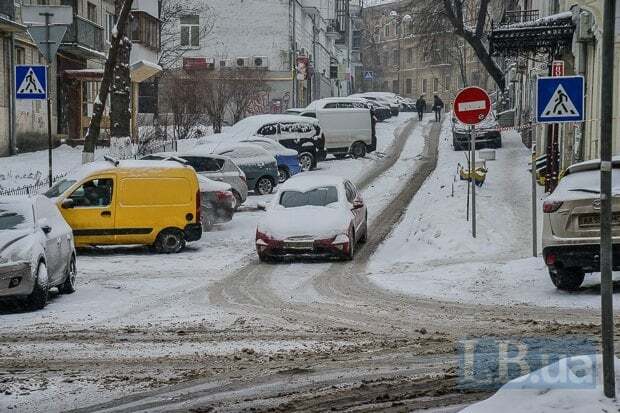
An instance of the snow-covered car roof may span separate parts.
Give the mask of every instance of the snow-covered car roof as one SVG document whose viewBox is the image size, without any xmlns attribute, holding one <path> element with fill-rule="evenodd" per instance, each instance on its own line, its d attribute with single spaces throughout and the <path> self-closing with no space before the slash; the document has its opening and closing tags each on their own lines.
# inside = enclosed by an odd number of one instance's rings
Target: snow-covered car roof
<svg viewBox="0 0 620 413">
<path fill-rule="evenodd" d="M 231 185 L 223 182 L 215 181 L 204 176 L 200 174 L 197 174 L 198 179 L 199 183 L 200 192 L 228 191 L 232 189 Z"/>
<path fill-rule="evenodd" d="M 136 169 L 181 169 L 186 167 L 184 165 L 174 161 L 158 160 L 122 160 L 116 165 L 108 161 L 97 161 L 83 165 L 66 176 L 65 179 L 79 180 L 92 174 L 99 173 L 112 172 L 121 168 Z"/>
<path fill-rule="evenodd" d="M 221 134 L 209 137 L 213 139 L 219 138 L 222 139 L 229 139 L 238 140 L 247 138 L 255 135 L 262 126 L 272 123 L 289 123 L 293 122 L 304 123 L 309 123 L 318 126 L 319 123 L 317 119 L 288 114 L 269 114 L 265 115 L 258 115 L 248 117 L 238 122 Z"/>
<path fill-rule="evenodd" d="M 354 97 L 348 96 L 350 97 L 332 97 L 319 99 L 312 102 L 304 109 L 309 111 L 323 108 L 326 104 L 334 102 L 355 102 L 366 103 L 363 99 L 359 97 Z"/>
<path fill-rule="evenodd" d="M 495 129 L 499 127 L 499 125 L 496 119 L 494 112 L 491 111 L 487 117 L 480 123 L 476 125 L 476 129 Z M 457 119 L 453 117 L 453 125 L 455 129 L 464 130 L 469 130 L 469 126 L 462 123 Z"/>
<path fill-rule="evenodd" d="M 553 193 L 549 195 L 546 199 L 550 201 L 565 201 L 598 198 L 600 197 L 600 169 L 586 169 L 563 177 L 556 188 Z M 612 183 L 613 181 L 612 192 L 613 196 L 620 196 L 620 167 L 612 169 Z"/>
<path fill-rule="evenodd" d="M 279 191 L 292 190 L 306 192 L 320 187 L 331 186 L 340 186 L 344 184 L 344 179 L 337 176 L 326 175 L 310 176 L 298 175 L 291 178 L 279 186 Z"/>
<path fill-rule="evenodd" d="M 573 173 L 591 170 L 600 170 L 600 163 L 601 163 L 600 159 L 594 159 L 574 164 L 567 168 L 567 169 L 563 175 L 567 175 Z M 612 168 L 620 168 L 620 156 L 612 156 Z"/>
</svg>

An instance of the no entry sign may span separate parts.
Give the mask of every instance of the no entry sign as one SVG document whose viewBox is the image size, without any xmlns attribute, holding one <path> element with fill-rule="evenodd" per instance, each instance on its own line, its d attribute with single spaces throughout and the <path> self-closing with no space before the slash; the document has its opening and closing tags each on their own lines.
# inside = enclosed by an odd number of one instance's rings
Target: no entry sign
<svg viewBox="0 0 620 413">
<path fill-rule="evenodd" d="M 488 115 L 491 109 L 491 101 L 489 96 L 486 91 L 478 87 L 468 87 L 461 90 L 457 95 L 454 102 L 454 113 L 456 118 L 462 123 L 468 125 L 475 125 L 483 121 Z"/>
</svg>

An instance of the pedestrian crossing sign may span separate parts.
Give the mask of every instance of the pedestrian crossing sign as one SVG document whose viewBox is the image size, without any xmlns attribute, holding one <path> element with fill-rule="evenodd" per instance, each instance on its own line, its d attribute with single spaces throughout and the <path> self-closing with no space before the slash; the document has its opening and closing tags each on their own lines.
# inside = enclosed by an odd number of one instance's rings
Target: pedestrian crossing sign
<svg viewBox="0 0 620 413">
<path fill-rule="evenodd" d="M 42 65 L 16 65 L 15 70 L 15 85 L 16 99 L 29 100 L 43 100 L 47 99 L 47 85 L 46 66 Z"/>
<path fill-rule="evenodd" d="M 538 78 L 537 87 L 537 123 L 551 123 L 584 122 L 584 78 L 581 76 L 565 76 L 563 77 L 546 77 Z"/>
</svg>

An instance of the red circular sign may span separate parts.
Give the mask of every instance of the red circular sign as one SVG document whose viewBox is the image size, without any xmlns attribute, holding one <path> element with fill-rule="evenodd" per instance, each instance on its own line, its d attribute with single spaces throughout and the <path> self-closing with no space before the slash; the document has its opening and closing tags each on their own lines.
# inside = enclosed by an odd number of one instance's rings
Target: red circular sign
<svg viewBox="0 0 620 413">
<path fill-rule="evenodd" d="M 475 125 L 483 121 L 488 115 L 491 109 L 491 101 L 489 96 L 486 91 L 478 87 L 468 87 L 461 90 L 457 95 L 454 102 L 454 112 L 455 116 L 461 123 L 469 125 Z"/>
</svg>

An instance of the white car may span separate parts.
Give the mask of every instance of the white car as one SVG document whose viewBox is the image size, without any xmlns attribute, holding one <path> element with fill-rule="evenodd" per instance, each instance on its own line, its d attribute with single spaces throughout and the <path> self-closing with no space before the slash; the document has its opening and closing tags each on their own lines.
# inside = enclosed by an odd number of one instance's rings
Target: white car
<svg viewBox="0 0 620 413">
<path fill-rule="evenodd" d="M 44 196 L 30 197 L 5 197 L 0 200 L 0 298 L 13 298 L 24 299 L 30 309 L 42 309 L 47 303 L 49 289 L 56 286 L 61 294 L 69 294 L 75 292 L 76 268 L 76 255 L 72 231 L 53 202 Z"/>
<path fill-rule="evenodd" d="M 317 118 L 325 141 L 325 148 L 328 153 L 334 154 L 338 157 L 343 157 L 349 154 L 356 158 L 364 157 L 368 153 L 376 150 L 377 142 L 372 113 L 364 99 L 347 97 L 335 97 L 322 99 L 312 102 L 300 116 Z"/>
<path fill-rule="evenodd" d="M 261 261 L 292 256 L 307 255 L 326 257 L 338 257 L 353 260 L 357 242 L 365 242 L 368 236 L 367 209 L 361 196 L 354 184 L 344 178 L 327 176 L 305 176 L 301 175 L 290 179 L 282 185 L 269 205 L 258 205 L 267 212 L 260 220 L 256 232 L 256 250 Z"/>
</svg>

